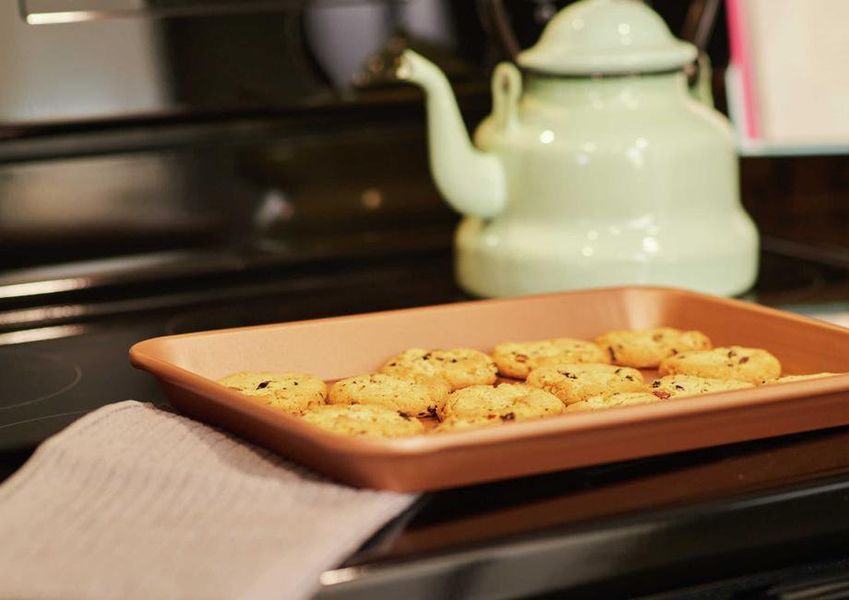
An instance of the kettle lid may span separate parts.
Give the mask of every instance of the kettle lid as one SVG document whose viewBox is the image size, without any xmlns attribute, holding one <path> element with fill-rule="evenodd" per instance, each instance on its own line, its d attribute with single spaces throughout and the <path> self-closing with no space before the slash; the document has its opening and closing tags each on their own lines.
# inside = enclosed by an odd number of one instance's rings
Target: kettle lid
<svg viewBox="0 0 849 600">
<path fill-rule="evenodd" d="M 697 57 L 696 47 L 674 37 L 661 17 L 640 0 L 580 0 L 559 12 L 547 25 L 540 39 L 535 45 L 519 54 L 517 61 L 520 66 L 539 72 L 560 75 L 622 74 L 626 73 L 667 71 L 682 68 Z"/>
</svg>

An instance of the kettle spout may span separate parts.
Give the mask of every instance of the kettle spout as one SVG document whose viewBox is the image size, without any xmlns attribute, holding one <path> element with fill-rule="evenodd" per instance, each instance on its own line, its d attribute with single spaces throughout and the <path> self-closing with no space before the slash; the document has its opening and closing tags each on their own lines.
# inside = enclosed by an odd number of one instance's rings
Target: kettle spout
<svg viewBox="0 0 849 600">
<path fill-rule="evenodd" d="M 401 55 L 396 74 L 398 78 L 417 84 L 425 90 L 429 135 L 429 153 L 431 169 L 438 189 L 452 207 L 461 213 L 484 218 L 492 218 L 502 212 L 506 201 L 506 184 L 502 163 L 497 157 L 477 150 L 470 140 L 449 83 L 444 74 L 435 65 L 414 52 L 407 50 Z"/>
</svg>

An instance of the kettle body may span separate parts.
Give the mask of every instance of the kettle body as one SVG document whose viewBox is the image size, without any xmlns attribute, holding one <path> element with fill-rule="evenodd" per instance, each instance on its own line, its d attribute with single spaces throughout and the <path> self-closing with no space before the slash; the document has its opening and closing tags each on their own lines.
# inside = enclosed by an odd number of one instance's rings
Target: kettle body
<svg viewBox="0 0 849 600">
<path fill-rule="evenodd" d="M 507 200 L 502 212 L 494 218 L 465 217 L 456 234 L 456 269 L 460 285 L 479 296 L 500 296 L 612 285 L 640 284 L 681 286 L 722 295 L 735 295 L 751 287 L 757 272 L 758 238 L 756 228 L 740 204 L 738 186 L 738 160 L 732 131 L 721 115 L 690 97 L 683 73 L 611 78 L 596 81 L 577 79 L 549 80 L 532 76 L 522 97 L 496 84 L 497 93 L 515 94 L 517 106 L 498 107 L 509 115 L 493 114 L 480 125 L 475 136 L 476 147 L 499 158 L 504 167 Z"/>
</svg>

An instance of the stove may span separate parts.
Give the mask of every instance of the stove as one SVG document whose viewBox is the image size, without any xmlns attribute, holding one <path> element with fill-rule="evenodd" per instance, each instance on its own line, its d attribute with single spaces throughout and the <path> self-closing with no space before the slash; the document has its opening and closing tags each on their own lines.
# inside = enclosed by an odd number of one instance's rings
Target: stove
<svg viewBox="0 0 849 600">
<path fill-rule="evenodd" d="M 323 575 L 320 598 L 446 598 L 579 597 L 678 597 L 709 598 L 794 593 L 797 579 L 835 585 L 829 578 L 849 569 L 849 495 L 849 428 L 839 428 L 426 494 L 344 563 Z M 126 350 L 136 341 L 160 335 L 467 300 L 453 282 L 449 226 L 330 249 L 292 253 L 265 244 L 147 257 L 157 268 L 119 277 L 98 265 L 100 277 L 78 277 L 82 264 L 42 277 L 37 288 L 10 287 L 36 283 L 34 279 L 0 280 L 0 466 L 5 476 L 15 472 L 39 442 L 97 406 L 130 398 L 167 406 L 152 378 L 129 367 Z M 746 299 L 842 322 L 849 314 L 849 262 L 836 255 L 817 258 L 800 246 L 766 239 L 760 281 Z M 86 283 L 76 286 L 60 284 L 77 279 Z"/>
<path fill-rule="evenodd" d="M 103 19 L 109 12 L 23 1 L 4 7 L 9 56 L 25 47 L 52 61 L 33 60 L 4 74 L 6 85 L 19 91 L 0 133 L 0 480 L 15 472 L 43 440 L 99 406 L 131 398 L 167 406 L 152 377 L 129 367 L 127 351 L 136 341 L 163 335 L 468 300 L 453 282 L 450 244 L 456 216 L 441 202 L 428 174 L 424 111 L 418 89 L 375 85 L 353 89 L 330 76 L 354 56 L 346 50 L 333 60 L 319 49 L 353 41 L 304 28 L 304 17 L 333 24 L 330 3 L 312 11 L 314 2 L 144 2 L 130 19 Z M 838 428 L 427 494 L 339 566 L 323 574 L 319 597 L 327 599 L 436 598 L 826 598 L 848 597 L 849 544 L 849 428 Z M 849 250 L 845 249 L 847 157 L 742 159 L 741 194 L 765 238 L 760 280 L 745 299 L 849 325 Z M 443 59 L 467 123 L 478 123 L 490 110 L 489 69 L 499 56 L 478 22 L 474 2 L 435 2 L 450 14 L 456 44 L 423 52 Z M 343 8 L 417 44 L 421 19 L 403 25 L 378 16 L 392 2 L 350 1 Z M 537 39 L 544 2 L 509 2 L 522 41 Z M 99 17 L 97 22 L 31 28 L 17 18 L 20 11 L 31 22 Z M 655 6 L 678 23 L 684 20 L 685 2 L 655 0 Z M 56 64 L 75 77 L 84 73 L 92 85 L 72 86 L 54 74 Z M 129 52 L 105 55 L 100 48 L 112 37 L 124 39 Z M 720 35 L 710 54 L 721 71 L 727 45 Z M 194 15 L 213 3 L 227 15 Z M 142 90 L 116 96 L 108 90 Z"/>
</svg>

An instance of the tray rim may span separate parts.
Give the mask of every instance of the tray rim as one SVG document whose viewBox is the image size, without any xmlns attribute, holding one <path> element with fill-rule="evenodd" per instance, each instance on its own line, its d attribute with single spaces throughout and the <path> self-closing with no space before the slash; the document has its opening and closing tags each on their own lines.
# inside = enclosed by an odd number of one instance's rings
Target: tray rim
<svg viewBox="0 0 849 600">
<path fill-rule="evenodd" d="M 152 337 L 135 343 L 129 349 L 131 361 L 134 353 L 142 350 L 144 346 L 158 341 L 207 336 L 246 330 L 257 330 L 335 322 L 355 319 L 374 318 L 394 314 L 409 314 L 439 310 L 459 309 L 470 306 L 509 304 L 516 302 L 567 296 L 589 295 L 598 293 L 635 292 L 657 292 L 670 293 L 704 299 L 717 303 L 744 308 L 749 311 L 773 315 L 843 333 L 849 333 L 849 329 L 811 317 L 739 299 L 717 296 L 688 289 L 668 286 L 629 285 L 621 286 L 601 287 L 499 298 L 477 299 L 396 309 L 373 311 L 326 317 L 235 327 L 231 327 Z"/>
<path fill-rule="evenodd" d="M 372 456 L 408 458 L 467 448 L 568 434 L 577 431 L 582 433 L 617 428 L 633 423 L 657 422 L 702 414 L 709 415 L 792 402 L 802 399 L 849 392 L 849 373 L 812 380 L 785 383 L 780 386 L 764 385 L 755 388 L 708 394 L 653 404 L 601 411 L 563 415 L 515 423 L 507 427 L 485 428 L 403 438 L 347 437 L 323 430 L 284 413 L 161 358 L 148 354 L 148 347 L 165 341 L 212 336 L 249 330 L 277 329 L 382 317 L 388 315 L 410 315 L 437 310 L 462 310 L 475 306 L 507 304 L 538 299 L 601 293 L 659 292 L 693 297 L 751 312 L 769 315 L 849 336 L 849 329 L 808 317 L 738 299 L 724 298 L 680 288 L 661 286 L 616 286 L 502 298 L 476 300 L 240 327 L 234 327 L 154 337 L 135 343 L 129 350 L 130 362 L 135 367 L 148 372 L 161 381 L 180 384 L 200 393 L 205 401 L 221 404 L 212 394 L 228 399 L 228 407 L 273 425 L 292 429 L 313 444 L 332 452 L 341 452 L 349 456 Z"/>
</svg>

